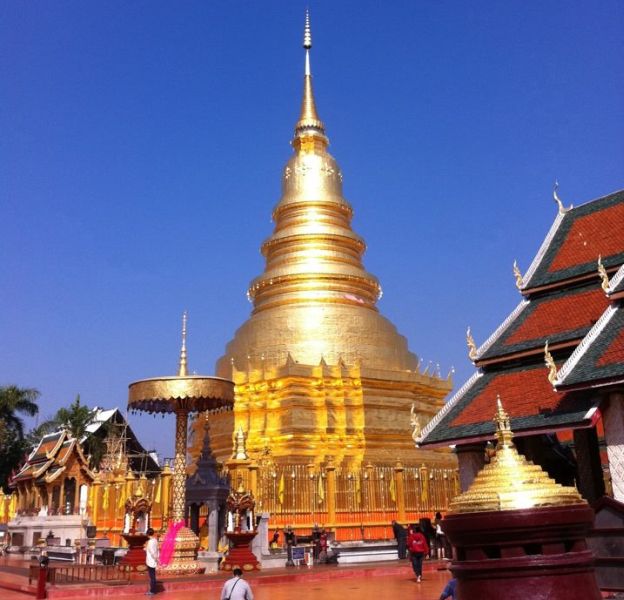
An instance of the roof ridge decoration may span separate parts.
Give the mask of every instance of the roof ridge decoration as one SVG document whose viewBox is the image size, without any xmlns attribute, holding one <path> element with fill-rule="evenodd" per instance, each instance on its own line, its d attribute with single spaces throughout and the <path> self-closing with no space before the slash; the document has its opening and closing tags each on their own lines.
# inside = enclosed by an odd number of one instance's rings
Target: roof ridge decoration
<svg viewBox="0 0 624 600">
<path fill-rule="evenodd" d="M 481 346 L 478 348 L 476 360 L 486 352 L 497 340 L 504 332 L 516 319 L 526 307 L 530 304 L 530 300 L 523 298 L 517 306 Z"/>
<path fill-rule="evenodd" d="M 553 190 L 553 198 L 558 206 L 558 210 L 559 214 L 564 214 L 573 208 L 572 204 L 566 209 L 563 204 L 563 203 L 558 194 L 559 183 L 556 179 Z"/>
<path fill-rule="evenodd" d="M 514 259 L 513 266 L 513 272 L 516 282 L 516 286 L 518 290 L 521 290 L 523 286 L 523 277 L 517 263 L 517 260 Z"/>
<path fill-rule="evenodd" d="M 555 387 L 563 385 L 567 376 L 571 373 L 581 358 L 591 346 L 595 340 L 601 333 L 618 310 L 616 306 L 610 305 L 583 339 L 560 369 L 556 380 L 554 383 Z"/>
<path fill-rule="evenodd" d="M 469 350 L 468 357 L 473 361 L 478 357 L 478 353 L 476 344 L 471 332 L 471 328 L 472 327 L 468 326 L 466 334 L 466 338 L 467 344 Z"/>
<path fill-rule="evenodd" d="M 597 264 L 597 268 L 598 274 L 601 280 L 601 287 L 605 293 L 609 294 L 610 284 L 609 277 L 603 264 L 601 259 L 601 255 L 599 253 Z"/>
<path fill-rule="evenodd" d="M 473 386 L 475 382 L 483 376 L 483 372 L 478 368 L 473 374 L 455 394 L 446 402 L 442 408 L 427 424 L 422 430 L 420 436 L 415 440 L 418 445 L 426 439 L 426 438 L 438 424 L 441 420 L 442 421 L 451 410 L 461 399 L 466 392 Z"/>
<path fill-rule="evenodd" d="M 553 357 L 549 349 L 549 345 L 547 340 L 544 349 L 544 360 L 545 364 L 549 371 L 548 375 L 548 379 L 550 383 L 554 386 L 557 380 L 557 367 Z"/>
</svg>

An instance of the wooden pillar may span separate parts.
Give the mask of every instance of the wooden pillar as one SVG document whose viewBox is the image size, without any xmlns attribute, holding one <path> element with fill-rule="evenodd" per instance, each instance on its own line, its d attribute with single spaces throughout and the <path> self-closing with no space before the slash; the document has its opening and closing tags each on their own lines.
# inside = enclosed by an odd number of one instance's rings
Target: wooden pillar
<svg viewBox="0 0 624 600">
<path fill-rule="evenodd" d="M 485 465 L 485 443 L 479 443 L 477 444 L 459 445 L 454 449 L 458 459 L 459 475 L 459 481 L 461 492 L 466 492 L 479 472 Z"/>
<path fill-rule="evenodd" d="M 603 422 L 606 445 L 614 499 L 620 502 L 624 502 L 624 394 L 611 394 L 604 406 L 603 411 Z"/>
<path fill-rule="evenodd" d="M 65 514 L 65 481 L 64 479 L 60 481 L 59 490 L 59 513 L 61 514 Z"/>
<path fill-rule="evenodd" d="M 604 495 L 604 481 L 603 477 L 599 451 L 598 438 L 595 427 L 583 429 L 578 429 L 574 431 L 575 452 L 577 463 L 577 487 L 582 496 L 591 504 Z"/>
<path fill-rule="evenodd" d="M 396 485 L 396 500 L 398 521 L 404 522 L 406 517 L 405 508 L 405 497 L 404 474 L 404 468 L 401 462 L 398 460 L 394 468 L 395 481 Z"/>
<path fill-rule="evenodd" d="M 336 478 L 335 465 L 331 461 L 326 465 L 327 483 L 327 503 L 328 519 L 330 527 L 334 527 L 336 523 Z"/>
<path fill-rule="evenodd" d="M 73 514 L 79 514 L 80 496 L 80 488 L 81 486 L 79 477 L 75 477 L 74 480 L 75 489 L 74 490 L 74 497 Z"/>
</svg>

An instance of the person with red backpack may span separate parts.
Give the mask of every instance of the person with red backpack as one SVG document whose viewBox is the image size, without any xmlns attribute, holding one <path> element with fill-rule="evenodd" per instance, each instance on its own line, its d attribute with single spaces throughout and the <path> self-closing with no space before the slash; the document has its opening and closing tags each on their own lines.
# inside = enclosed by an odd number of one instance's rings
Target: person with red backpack
<svg viewBox="0 0 624 600">
<path fill-rule="evenodd" d="M 409 551 L 413 569 L 418 582 L 422 582 L 422 566 L 424 557 L 429 553 L 429 549 L 427 541 L 421 530 L 420 525 L 412 525 L 408 536 L 407 547 Z"/>
</svg>

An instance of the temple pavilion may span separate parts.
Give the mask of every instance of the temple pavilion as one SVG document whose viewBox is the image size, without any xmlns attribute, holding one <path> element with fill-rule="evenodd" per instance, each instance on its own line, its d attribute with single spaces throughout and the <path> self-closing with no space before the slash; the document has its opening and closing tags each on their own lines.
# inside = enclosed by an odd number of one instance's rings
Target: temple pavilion
<svg viewBox="0 0 624 600">
<path fill-rule="evenodd" d="M 456 444 L 462 489 L 466 489 L 487 458 L 486 443 L 493 438 L 494 426 L 490 418 L 499 394 L 508 409 L 518 448 L 529 458 L 542 466 L 562 484 L 575 484 L 586 500 L 594 502 L 606 494 L 624 503 L 624 291 L 624 191 L 619 191 L 575 207 L 565 208 L 555 191 L 559 210 L 552 226 L 527 272 L 523 275 L 515 268 L 516 278 L 521 300 L 508 317 L 478 349 L 469 334 L 470 355 L 476 367 L 475 373 L 421 432 L 419 443 L 424 449 Z"/>
<path fill-rule="evenodd" d="M 210 419 L 211 447 L 220 463 L 232 457 L 233 433 L 242 429 L 254 473 L 260 510 L 271 511 L 273 522 L 309 526 L 315 521 L 352 528 L 348 535 L 360 537 L 367 523 L 387 524 L 393 516 L 414 518 L 445 507 L 456 483 L 455 458 L 447 449 L 415 450 L 410 423 L 426 424 L 438 411 L 452 386 L 451 377 L 441 377 L 439 371 L 421 368 L 418 357 L 409 350 L 407 341 L 377 308 L 382 285 L 362 264 L 366 243 L 351 227 L 353 209 L 343 192 L 343 172 L 328 150 L 329 139 L 314 98 L 310 59 L 312 43 L 308 18 L 304 38 L 305 60 L 303 98 L 292 141 L 293 154 L 281 171 L 281 196 L 273 210 L 274 231 L 260 247 L 267 266 L 251 283 L 247 294 L 253 306 L 251 317 L 239 327 L 216 366 L 217 375 L 235 381 L 235 403 L 233 412 L 216 415 Z M 202 446 L 201 435 L 196 440 L 196 456 Z M 327 504 L 336 501 L 335 512 Z"/>
</svg>

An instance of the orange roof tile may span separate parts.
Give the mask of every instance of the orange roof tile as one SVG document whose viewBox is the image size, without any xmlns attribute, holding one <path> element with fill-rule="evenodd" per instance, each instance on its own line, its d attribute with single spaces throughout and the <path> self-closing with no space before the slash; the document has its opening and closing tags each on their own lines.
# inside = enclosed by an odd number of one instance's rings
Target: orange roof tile
<svg viewBox="0 0 624 600">
<path fill-rule="evenodd" d="M 623 246 L 622 235 L 624 228 L 624 204 L 616 204 L 601 211 L 595 212 L 576 219 L 554 258 L 549 266 L 548 271 L 552 273 L 577 265 L 596 262 L 598 255 L 609 256 L 622 253 Z"/>
</svg>

